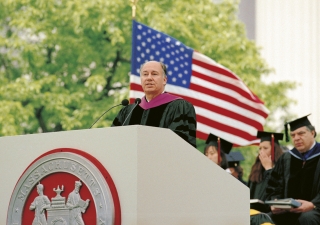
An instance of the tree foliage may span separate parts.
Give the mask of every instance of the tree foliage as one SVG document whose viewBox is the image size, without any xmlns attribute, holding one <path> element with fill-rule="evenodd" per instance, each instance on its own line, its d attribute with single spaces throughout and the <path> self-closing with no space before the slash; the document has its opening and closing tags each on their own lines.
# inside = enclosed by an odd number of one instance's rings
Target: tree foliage
<svg viewBox="0 0 320 225">
<path fill-rule="evenodd" d="M 67 0 L 8 0 L 0 2 L 0 132 L 1 136 L 88 128 L 105 110 L 128 97 L 128 91 L 131 50 L 131 8 L 130 1 L 116 0 Z M 235 72 L 254 93 L 262 99 L 271 112 L 269 121 L 275 120 L 273 112 L 286 111 L 291 101 L 286 95 L 286 91 L 294 87 L 291 82 L 266 84 L 262 82 L 262 76 L 268 74 L 271 70 L 260 56 L 259 49 L 254 42 L 246 38 L 244 26 L 237 18 L 238 2 L 231 0 L 226 0 L 216 4 L 209 0 L 141 0 L 138 2 L 136 20 L 176 38 L 187 45 L 208 56 Z M 118 110 L 113 109 L 94 127 L 109 127 Z M 203 142 L 199 141 L 199 149 L 202 150 Z"/>
</svg>

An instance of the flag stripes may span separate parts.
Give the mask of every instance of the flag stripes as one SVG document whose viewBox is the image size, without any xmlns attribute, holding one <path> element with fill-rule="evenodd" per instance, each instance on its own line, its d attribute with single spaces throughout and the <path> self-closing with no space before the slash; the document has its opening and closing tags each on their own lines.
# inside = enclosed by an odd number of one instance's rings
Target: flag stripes
<svg viewBox="0 0 320 225">
<path fill-rule="evenodd" d="M 134 57 L 130 78 L 130 100 L 143 97 L 144 95 L 140 82 L 139 71 L 140 65 L 146 61 L 155 60 L 164 62 L 168 68 L 168 82 L 165 88 L 167 92 L 180 96 L 193 104 L 195 108 L 197 116 L 197 138 L 206 140 L 210 132 L 232 143 L 236 146 L 244 146 L 260 143 L 256 136 L 258 130 L 263 130 L 263 126 L 267 117 L 269 112 L 260 99 L 252 93 L 236 74 L 216 62 L 208 57 L 188 47 L 171 37 L 134 21 L 133 26 L 134 31 L 133 36 L 132 57 Z"/>
</svg>

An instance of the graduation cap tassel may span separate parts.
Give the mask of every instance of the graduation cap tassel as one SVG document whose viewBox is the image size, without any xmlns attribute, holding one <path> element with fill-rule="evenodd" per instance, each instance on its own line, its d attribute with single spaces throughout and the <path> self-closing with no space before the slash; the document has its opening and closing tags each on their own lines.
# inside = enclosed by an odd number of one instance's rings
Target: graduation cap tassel
<svg viewBox="0 0 320 225">
<path fill-rule="evenodd" d="M 221 148 L 220 143 L 220 139 L 219 136 L 217 140 L 218 148 L 218 163 L 220 166 L 221 156 Z"/>
<path fill-rule="evenodd" d="M 275 155 L 274 140 L 274 136 L 272 133 L 271 138 L 271 157 L 273 163 L 275 159 Z"/>
<path fill-rule="evenodd" d="M 285 126 L 285 134 L 286 142 L 289 142 L 288 129 L 288 123 L 285 123 L 284 128 Z"/>
</svg>

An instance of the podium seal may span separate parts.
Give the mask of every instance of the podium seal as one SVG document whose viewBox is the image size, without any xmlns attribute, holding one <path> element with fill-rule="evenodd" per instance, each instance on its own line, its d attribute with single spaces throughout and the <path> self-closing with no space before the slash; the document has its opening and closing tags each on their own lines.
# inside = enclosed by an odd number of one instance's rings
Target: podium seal
<svg viewBox="0 0 320 225">
<path fill-rule="evenodd" d="M 29 165 L 19 179 L 13 191 L 8 208 L 7 223 L 9 225 L 39 224 L 46 225 L 90 225 L 94 224 L 101 225 L 120 225 L 121 221 L 120 204 L 116 188 L 109 174 L 103 165 L 99 161 L 89 154 L 83 151 L 75 149 L 60 148 L 48 152 L 40 156 Z"/>
</svg>

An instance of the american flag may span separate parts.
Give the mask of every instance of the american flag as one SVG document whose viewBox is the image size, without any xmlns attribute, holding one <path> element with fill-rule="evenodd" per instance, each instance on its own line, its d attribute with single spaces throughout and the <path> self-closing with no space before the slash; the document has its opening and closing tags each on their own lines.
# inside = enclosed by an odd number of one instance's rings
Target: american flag
<svg viewBox="0 0 320 225">
<path fill-rule="evenodd" d="M 142 88 L 140 84 L 140 66 L 147 61 L 153 60 L 162 62 L 167 66 L 168 76 L 168 80 L 165 89 L 169 93 L 180 96 L 194 105 L 197 115 L 197 138 L 206 140 L 210 132 L 232 143 L 236 146 L 245 146 L 258 143 L 260 141 L 256 138 L 257 130 L 263 130 L 263 125 L 269 112 L 260 99 L 252 93 L 236 74 L 216 62 L 208 57 L 196 51 L 177 40 L 167 35 L 135 21 L 133 21 L 132 53 L 130 83 L 130 101 L 133 102 L 135 98 L 140 98 L 144 96 Z"/>
</svg>

